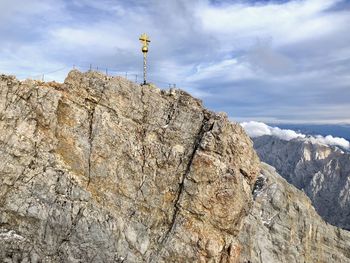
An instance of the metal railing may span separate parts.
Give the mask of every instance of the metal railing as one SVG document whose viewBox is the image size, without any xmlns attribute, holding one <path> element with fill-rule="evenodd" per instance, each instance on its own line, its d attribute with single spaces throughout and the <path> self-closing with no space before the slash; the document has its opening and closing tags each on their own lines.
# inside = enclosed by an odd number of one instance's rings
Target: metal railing
<svg viewBox="0 0 350 263">
<path fill-rule="evenodd" d="M 137 72 L 133 71 L 127 71 L 119 69 L 114 68 L 102 67 L 91 64 L 86 65 L 88 66 L 74 64 L 71 68 L 67 66 L 45 71 L 40 72 L 40 71 L 32 75 L 20 74 L 12 74 L 22 80 L 26 79 L 30 79 L 42 81 L 57 81 L 62 82 L 67 75 L 70 70 L 76 69 L 82 72 L 95 71 L 105 74 L 107 76 L 118 76 L 123 77 L 127 79 L 136 83 L 141 84 L 142 82 L 142 73 Z M 168 82 L 163 80 L 158 80 L 150 77 L 149 82 L 153 83 L 160 87 L 165 88 L 176 88 L 176 84 Z M 4 74 L 11 74 L 6 72 Z"/>
</svg>

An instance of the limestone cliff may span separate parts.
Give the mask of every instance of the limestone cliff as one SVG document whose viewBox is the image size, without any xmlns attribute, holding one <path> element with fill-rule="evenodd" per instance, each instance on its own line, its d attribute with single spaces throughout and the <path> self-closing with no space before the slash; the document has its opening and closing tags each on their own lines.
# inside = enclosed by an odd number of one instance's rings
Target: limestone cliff
<svg viewBox="0 0 350 263">
<path fill-rule="evenodd" d="M 179 90 L 162 91 L 152 86 L 140 86 L 121 78 L 112 78 L 93 72 L 83 74 L 77 71 L 71 71 L 64 84 L 29 81 L 20 82 L 13 77 L 1 76 L 0 81 L 0 238 L 0 257 L 3 262 L 191 262 L 195 261 L 234 262 L 238 260 L 239 252 L 236 245 L 236 237 L 240 229 L 243 218 L 248 214 L 251 204 L 251 189 L 259 170 L 259 161 L 252 147 L 252 143 L 238 124 L 231 123 L 225 115 L 212 113 L 204 109 L 200 101 Z"/>
<path fill-rule="evenodd" d="M 29 80 L 21 82 L 10 76 L 0 76 L 0 262 L 231 262 L 235 263 L 272 262 L 350 262 L 350 233 L 325 224 L 318 216 L 305 196 L 264 165 L 260 176 L 260 163 L 250 140 L 239 124 L 231 123 L 224 114 L 216 114 L 204 109 L 200 101 L 179 90 L 162 91 L 151 85 L 141 86 L 118 77 L 111 78 L 95 72 L 82 73 L 72 70 L 63 84 L 38 82 Z"/>
</svg>

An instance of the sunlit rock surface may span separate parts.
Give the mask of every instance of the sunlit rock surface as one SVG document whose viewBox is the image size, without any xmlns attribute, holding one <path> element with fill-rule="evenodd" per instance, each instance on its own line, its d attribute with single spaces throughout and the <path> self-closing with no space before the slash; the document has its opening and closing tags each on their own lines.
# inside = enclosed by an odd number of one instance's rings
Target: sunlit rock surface
<svg viewBox="0 0 350 263">
<path fill-rule="evenodd" d="M 350 233 L 325 224 L 316 213 L 305 195 L 286 182 L 265 165 L 261 167 L 251 141 L 240 126 L 230 122 L 224 114 L 216 114 L 204 109 L 200 101 L 179 90 L 162 91 L 153 86 L 140 86 L 119 77 L 112 78 L 95 72 L 83 73 L 71 71 L 64 84 L 29 81 L 20 82 L 13 77 L 0 76 L 0 262 L 245 262 L 350 262 Z"/>
<path fill-rule="evenodd" d="M 140 86 L 119 77 L 111 78 L 95 72 L 83 73 L 72 71 L 63 84 L 28 81 L 21 82 L 10 76 L 0 76 L 0 254 L 1 262 L 235 262 L 239 262 L 236 238 L 241 228 L 242 221 L 249 212 L 252 203 L 251 190 L 259 171 L 259 162 L 250 140 L 239 125 L 231 123 L 224 114 L 215 114 L 203 108 L 201 102 L 180 90 L 162 91 L 152 86 Z"/>
</svg>

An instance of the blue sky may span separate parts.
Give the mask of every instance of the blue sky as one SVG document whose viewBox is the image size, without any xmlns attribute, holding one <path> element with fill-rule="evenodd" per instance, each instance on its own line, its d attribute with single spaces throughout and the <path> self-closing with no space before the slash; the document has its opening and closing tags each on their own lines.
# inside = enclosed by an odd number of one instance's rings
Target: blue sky
<svg viewBox="0 0 350 263">
<path fill-rule="evenodd" d="M 21 79 L 28 77 L 36 78 L 44 72 L 60 71 L 44 75 L 47 80 L 55 79 L 61 81 L 73 65 L 88 67 L 92 64 L 101 68 L 107 67 L 122 72 L 128 72 L 129 78 L 134 78 L 132 74 L 142 74 L 142 58 L 138 36 L 145 31 L 150 35 L 151 41 L 149 56 L 149 79 L 160 86 L 167 87 L 167 83 L 173 83 L 203 100 L 205 105 L 214 111 L 225 111 L 233 120 L 240 121 L 256 120 L 272 123 L 350 123 L 350 1 L 332 0 L 255 1 L 235 1 L 135 0 L 127 1 L 99 0 L 0 0 L 0 73 L 15 74 Z"/>
</svg>

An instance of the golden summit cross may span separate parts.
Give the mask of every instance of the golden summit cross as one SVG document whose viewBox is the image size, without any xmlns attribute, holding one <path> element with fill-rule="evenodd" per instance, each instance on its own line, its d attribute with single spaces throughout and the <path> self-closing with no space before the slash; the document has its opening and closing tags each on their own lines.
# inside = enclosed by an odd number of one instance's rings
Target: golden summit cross
<svg viewBox="0 0 350 263">
<path fill-rule="evenodd" d="M 150 40 L 147 34 L 145 33 L 144 33 L 140 36 L 139 40 L 142 42 L 143 46 L 149 47 L 148 46 L 148 42 L 149 44 Z"/>
<path fill-rule="evenodd" d="M 147 34 L 145 33 L 144 33 L 140 36 L 139 40 L 140 40 L 142 44 L 143 62 L 143 74 L 144 80 L 143 85 L 145 85 L 147 84 L 146 79 L 147 60 L 147 55 L 149 42 L 151 42 Z"/>
</svg>

